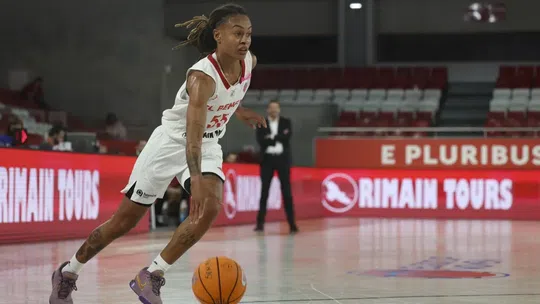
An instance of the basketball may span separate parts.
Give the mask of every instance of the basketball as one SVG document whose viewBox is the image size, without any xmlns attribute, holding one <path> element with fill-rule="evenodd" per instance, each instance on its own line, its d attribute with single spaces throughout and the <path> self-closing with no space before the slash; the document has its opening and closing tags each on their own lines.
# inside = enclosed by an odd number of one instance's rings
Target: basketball
<svg viewBox="0 0 540 304">
<path fill-rule="evenodd" d="M 200 303 L 207 304 L 213 304 L 217 303 L 224 304 L 235 304 L 240 302 L 247 288 L 247 283 L 245 273 L 239 264 L 235 261 L 226 257 L 214 257 L 208 259 L 200 264 L 194 272 L 192 282 L 192 289 L 195 296 Z"/>
</svg>

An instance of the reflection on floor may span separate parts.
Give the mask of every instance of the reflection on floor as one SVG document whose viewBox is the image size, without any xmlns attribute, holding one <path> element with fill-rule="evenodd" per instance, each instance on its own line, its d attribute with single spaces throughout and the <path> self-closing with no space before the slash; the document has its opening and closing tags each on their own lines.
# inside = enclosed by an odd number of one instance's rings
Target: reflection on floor
<svg viewBox="0 0 540 304">
<path fill-rule="evenodd" d="M 215 228 L 167 273 L 163 296 L 164 303 L 196 303 L 191 292 L 191 274 L 196 265 L 208 256 L 225 255 L 237 260 L 244 268 L 248 277 L 248 289 L 242 303 L 361 303 L 378 304 L 397 303 L 401 304 L 512 303 L 540 303 L 540 222 L 480 221 L 391 220 L 381 219 L 326 219 L 300 222 L 301 233 L 294 236 L 287 235 L 287 227 L 281 224 L 268 224 L 265 235 L 255 235 L 251 226 Z M 109 304 L 139 303 L 127 285 L 137 271 L 148 264 L 167 242 L 171 232 L 155 232 L 150 234 L 122 238 L 107 248 L 83 269 L 74 298 L 76 304 Z M 0 304 L 47 303 L 50 289 L 50 275 L 60 262 L 70 258 L 82 241 L 70 241 L 0 247 L 0 290 L 4 291 Z"/>
</svg>

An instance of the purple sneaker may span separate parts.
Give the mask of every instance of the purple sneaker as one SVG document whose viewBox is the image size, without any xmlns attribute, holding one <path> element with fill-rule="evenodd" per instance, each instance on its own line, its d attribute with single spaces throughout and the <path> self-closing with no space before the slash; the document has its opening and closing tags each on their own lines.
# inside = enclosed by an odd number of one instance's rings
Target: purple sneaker
<svg viewBox="0 0 540 304">
<path fill-rule="evenodd" d="M 138 273 L 134 280 L 131 281 L 130 284 L 131 289 L 138 295 L 141 302 L 145 304 L 162 304 L 162 301 L 160 297 L 160 291 L 161 287 L 165 285 L 164 273 L 161 271 L 155 271 L 151 273 L 147 270 L 149 267 L 145 267 Z"/>
<path fill-rule="evenodd" d="M 79 275 L 73 273 L 67 272 L 61 272 L 62 268 L 70 262 L 65 262 L 53 273 L 52 278 L 52 292 L 49 299 L 49 304 L 73 304 L 73 300 L 71 294 L 73 290 L 77 290 L 75 283 Z"/>
</svg>

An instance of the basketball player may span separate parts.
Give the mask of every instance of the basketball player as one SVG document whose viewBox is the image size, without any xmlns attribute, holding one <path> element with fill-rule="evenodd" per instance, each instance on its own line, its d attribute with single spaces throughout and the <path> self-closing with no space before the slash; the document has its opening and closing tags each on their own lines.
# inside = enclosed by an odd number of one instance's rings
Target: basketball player
<svg viewBox="0 0 540 304">
<path fill-rule="evenodd" d="M 253 127 L 266 127 L 265 118 L 239 105 L 250 83 L 251 73 L 257 58 L 250 53 L 252 26 L 246 12 L 241 6 L 229 4 L 215 9 L 209 17 L 199 16 L 178 26 L 193 28 L 183 45 L 195 45 L 205 57 L 187 70 L 187 80 L 179 90 L 173 107 L 163 112 L 162 124 L 156 128 L 136 161 L 128 183 L 122 191 L 125 195 L 116 213 L 107 221 L 93 231 L 71 260 L 63 263 L 53 274 L 50 304 L 73 303 L 71 292 L 77 289 L 75 283 L 82 268 L 88 261 L 114 240 L 123 235 L 136 225 L 156 199 L 162 197 L 171 180 L 176 177 L 192 197 L 190 215 L 177 229 L 168 244 L 149 266 L 142 269 L 129 284 L 141 302 L 147 304 L 161 304 L 160 289 L 165 283 L 164 274 L 180 257 L 202 237 L 211 226 L 218 213 L 222 199 L 224 175 L 222 171 L 222 150 L 217 140 L 225 134 L 225 127 L 233 114 Z"/>
</svg>

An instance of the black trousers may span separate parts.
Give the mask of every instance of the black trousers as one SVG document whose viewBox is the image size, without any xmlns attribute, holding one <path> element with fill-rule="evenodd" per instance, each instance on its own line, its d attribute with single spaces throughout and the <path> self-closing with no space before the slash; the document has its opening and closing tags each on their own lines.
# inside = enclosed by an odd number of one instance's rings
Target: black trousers
<svg viewBox="0 0 540 304">
<path fill-rule="evenodd" d="M 267 202 L 269 194 L 269 190 L 274 173 L 277 171 L 280 182 L 283 201 L 287 220 L 291 228 L 296 227 L 290 179 L 290 161 L 285 155 L 276 155 L 264 154 L 260 167 L 260 173 L 262 185 L 257 220 L 257 227 L 263 227 L 267 211 Z"/>
</svg>

